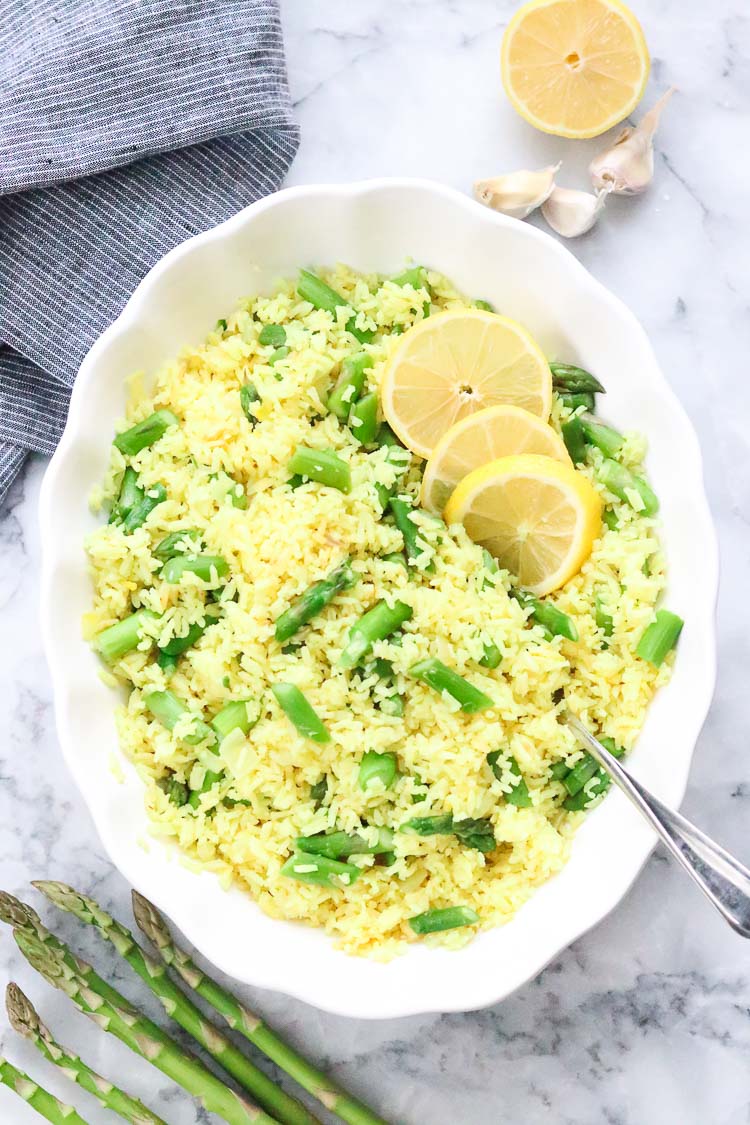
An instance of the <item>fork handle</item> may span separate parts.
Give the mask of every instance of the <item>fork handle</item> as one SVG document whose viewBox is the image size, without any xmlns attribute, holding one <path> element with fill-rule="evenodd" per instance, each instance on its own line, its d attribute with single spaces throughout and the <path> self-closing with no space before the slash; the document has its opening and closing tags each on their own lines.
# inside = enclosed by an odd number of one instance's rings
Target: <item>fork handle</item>
<svg viewBox="0 0 750 1125">
<path fill-rule="evenodd" d="M 583 725 L 575 716 L 569 714 L 565 722 L 581 743 L 610 775 L 612 779 L 653 827 L 672 856 L 679 862 L 733 929 L 743 937 L 750 938 L 750 870 L 678 812 L 667 807 L 639 783 L 601 743 Z"/>
</svg>

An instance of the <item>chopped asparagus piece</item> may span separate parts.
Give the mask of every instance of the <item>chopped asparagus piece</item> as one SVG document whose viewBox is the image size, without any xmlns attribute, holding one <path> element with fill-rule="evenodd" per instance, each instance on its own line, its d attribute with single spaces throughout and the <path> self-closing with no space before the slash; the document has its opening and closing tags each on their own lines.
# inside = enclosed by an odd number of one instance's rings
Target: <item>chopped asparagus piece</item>
<svg viewBox="0 0 750 1125">
<path fill-rule="evenodd" d="M 350 564 L 351 560 L 347 559 L 322 579 L 314 583 L 295 599 L 287 610 L 277 619 L 275 627 L 275 639 L 282 644 L 322 611 L 341 592 L 349 589 L 357 582 L 357 576 Z"/>
<path fill-rule="evenodd" d="M 465 926 L 474 925 L 480 921 L 479 916 L 472 908 L 464 906 L 454 906 L 440 909 L 430 909 L 410 919 L 409 923 L 414 932 L 420 936 Z"/>
<path fill-rule="evenodd" d="M 297 286 L 298 295 L 318 309 L 325 310 L 335 317 L 335 310 L 339 307 L 351 308 L 345 298 L 338 293 L 311 271 L 301 270 Z M 352 315 L 345 328 L 362 344 L 371 341 L 375 334 L 372 330 L 359 329 L 356 325 L 356 312 L 352 309 Z"/>
<path fill-rule="evenodd" d="M 364 754 L 359 767 L 358 780 L 360 789 L 366 792 L 371 785 L 377 781 L 381 782 L 384 788 L 389 788 L 395 780 L 397 775 L 397 759 L 395 754 L 390 752 L 380 753 L 370 750 Z"/>
<path fill-rule="evenodd" d="M 506 802 L 517 807 L 531 807 L 532 800 L 525 780 L 515 757 L 501 751 L 494 751 L 487 755 L 487 761 L 497 779 L 501 781 L 506 780 L 506 774 L 510 774 L 513 784 L 512 789 L 504 794 Z M 505 764 L 505 770 L 500 764 L 501 758 Z"/>
<path fill-rule="evenodd" d="M 295 685 L 287 683 L 276 683 L 270 687 L 281 708 L 302 736 L 318 743 L 325 743 L 331 740 L 330 734 L 304 695 Z"/>
<path fill-rule="evenodd" d="M 615 460 L 605 458 L 598 471 L 598 477 L 601 483 L 613 494 L 628 504 L 641 514 L 649 517 L 655 515 L 659 508 L 659 500 L 644 478 L 635 474 Z"/>
<path fill-rule="evenodd" d="M 185 529 L 177 532 L 170 533 L 152 548 L 152 554 L 162 562 L 178 555 L 194 553 L 202 543 L 201 534 L 197 529 Z"/>
<path fill-rule="evenodd" d="M 373 366 L 373 359 L 369 354 L 363 352 L 345 358 L 342 363 L 341 372 L 335 386 L 328 399 L 327 406 L 328 410 L 336 415 L 342 422 L 348 419 L 352 406 L 361 396 L 365 382 L 367 370 Z"/>
<path fill-rule="evenodd" d="M 396 601 L 392 606 L 381 600 L 358 620 L 349 632 L 349 642 L 336 663 L 343 669 L 352 669 L 370 652 L 374 643 L 384 639 L 400 628 L 403 623 L 412 617 L 412 608 L 400 601 Z"/>
<path fill-rule="evenodd" d="M 286 344 L 287 336 L 285 328 L 277 324 L 265 324 L 260 331 L 258 338 L 260 344 L 267 345 L 278 348 Z"/>
<path fill-rule="evenodd" d="M 675 646 L 682 630 L 684 625 L 683 619 L 677 615 L 665 609 L 661 609 L 656 612 L 654 621 L 647 627 L 642 636 L 636 649 L 636 653 L 640 658 L 659 668 L 668 654 Z"/>
<path fill-rule="evenodd" d="M 136 648 L 143 636 L 143 628 L 148 622 L 158 620 L 159 615 L 146 609 L 141 609 L 119 622 L 102 630 L 95 638 L 94 646 L 106 662 L 112 663 Z"/>
<path fill-rule="evenodd" d="M 370 445 L 375 439 L 378 426 L 377 418 L 378 406 L 378 397 L 377 393 L 371 393 L 359 399 L 349 414 L 348 424 L 354 438 L 361 445 Z"/>
<path fill-rule="evenodd" d="M 553 636 L 558 635 L 574 642 L 578 641 L 579 637 L 577 628 L 573 620 L 551 603 L 543 601 L 525 592 L 518 590 L 512 590 L 511 594 L 519 603 L 523 607 L 532 609 L 531 617 Z"/>
<path fill-rule="evenodd" d="M 334 452 L 328 449 L 318 450 L 303 446 L 298 446 L 288 465 L 289 470 L 294 474 L 314 480 L 322 484 L 339 490 L 344 493 L 348 493 L 351 488 L 351 474 L 349 465 Z"/>
<path fill-rule="evenodd" d="M 344 859 L 353 854 L 381 854 L 392 850 L 394 835 L 391 829 L 379 828 L 377 841 L 371 845 L 359 834 L 340 831 L 297 837 L 296 842 L 296 849 L 310 854 L 322 855 L 332 859 Z"/>
<path fill-rule="evenodd" d="M 599 380 L 589 372 L 577 366 L 573 365 L 554 362 L 550 362 L 549 366 L 552 374 L 553 386 L 555 390 L 565 393 L 604 393 L 605 389 Z"/>
<path fill-rule="evenodd" d="M 134 456 L 143 449 L 152 445 L 162 437 L 171 426 L 179 425 L 179 420 L 173 412 L 165 409 L 156 412 L 115 437 L 113 444 L 126 456 Z"/>
<path fill-rule="evenodd" d="M 254 384 L 247 382 L 240 389 L 240 404 L 244 415 L 252 428 L 256 425 L 258 420 L 253 410 L 253 406 L 260 403 L 262 400 Z"/>
<path fill-rule="evenodd" d="M 342 862 L 320 855 L 298 851 L 281 868 L 281 875 L 303 882 L 338 889 L 352 885 L 361 874 L 361 869 L 354 865 Z"/>
<path fill-rule="evenodd" d="M 213 582 L 225 576 L 228 572 L 228 564 L 223 557 L 214 555 L 203 554 L 199 555 L 186 555 L 174 556 L 165 563 L 161 571 L 161 578 L 169 584 L 178 584 L 185 573 L 193 573 L 206 582 Z"/>
<path fill-rule="evenodd" d="M 612 428 L 598 421 L 589 414 L 579 415 L 584 437 L 587 443 L 596 447 L 601 450 L 605 457 L 613 458 L 622 446 L 624 440 L 621 434 Z"/>
<path fill-rule="evenodd" d="M 424 682 L 441 694 L 445 692 L 458 702 L 465 713 L 475 713 L 493 706 L 494 702 L 490 697 L 470 683 L 457 673 L 435 658 L 428 658 L 412 666 L 409 670 L 409 675 Z"/>
<path fill-rule="evenodd" d="M 583 407 L 586 412 L 593 413 L 596 405 L 595 401 L 595 397 L 593 393 L 582 393 L 573 394 L 560 394 L 561 401 L 566 408 L 572 411 L 576 411 Z"/>
<path fill-rule="evenodd" d="M 144 704 L 158 722 L 171 732 L 183 717 L 190 713 L 185 704 L 169 691 L 150 691 L 143 694 Z M 216 741 L 216 736 L 211 727 L 196 715 L 191 715 L 191 730 L 182 736 L 182 740 L 189 745 L 198 745 L 207 741 L 212 744 Z"/>
</svg>

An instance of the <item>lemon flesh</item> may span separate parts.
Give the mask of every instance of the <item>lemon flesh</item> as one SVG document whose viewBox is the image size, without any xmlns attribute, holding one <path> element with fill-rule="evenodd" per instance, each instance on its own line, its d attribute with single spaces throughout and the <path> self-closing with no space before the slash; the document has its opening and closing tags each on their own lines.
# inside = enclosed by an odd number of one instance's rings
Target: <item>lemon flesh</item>
<svg viewBox="0 0 750 1125">
<path fill-rule="evenodd" d="M 526 453 L 541 454 L 570 465 L 570 459 L 563 440 L 548 423 L 520 407 L 507 405 L 486 408 L 459 421 L 448 430 L 438 442 L 425 468 L 421 491 L 421 505 L 428 510 L 441 515 L 450 496 L 461 480 L 476 469 L 499 458 Z"/>
<path fill-rule="evenodd" d="M 381 385 L 381 404 L 386 420 L 402 442 L 415 454 L 428 459 L 444 433 L 458 421 L 484 408 L 502 404 L 516 405 L 545 420 L 549 417 L 552 395 L 551 373 L 543 352 L 522 326 L 503 316 L 477 309 L 445 311 L 418 323 L 404 334 L 391 357 Z"/>
<path fill-rule="evenodd" d="M 534 594 L 543 595 L 557 589 L 577 573 L 590 554 L 594 541 L 600 532 L 602 503 L 599 495 L 586 477 L 570 465 L 537 454 L 523 454 L 494 460 L 470 473 L 456 488 L 444 510 L 447 524 L 462 523 L 469 537 L 488 550 L 523 586 Z"/>
<path fill-rule="evenodd" d="M 501 70 L 504 87 L 513 106 L 526 121 L 542 131 L 563 137 L 584 138 L 597 136 L 628 116 L 643 96 L 650 69 L 649 53 L 643 32 L 635 15 L 620 0 L 531 0 L 518 10 L 505 31 L 501 51 Z"/>
</svg>

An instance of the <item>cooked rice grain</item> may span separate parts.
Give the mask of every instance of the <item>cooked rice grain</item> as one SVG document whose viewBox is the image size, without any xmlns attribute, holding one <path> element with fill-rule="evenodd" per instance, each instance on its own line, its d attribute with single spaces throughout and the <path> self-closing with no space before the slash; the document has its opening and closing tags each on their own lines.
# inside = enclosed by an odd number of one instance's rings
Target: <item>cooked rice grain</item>
<svg viewBox="0 0 750 1125">
<path fill-rule="evenodd" d="M 143 703 L 144 690 L 167 687 L 149 638 L 112 669 L 131 691 L 117 715 L 120 744 L 143 778 L 154 833 L 174 840 L 193 861 L 215 872 L 224 887 L 238 881 L 269 915 L 324 927 L 346 951 L 387 958 L 415 939 L 407 920 L 430 908 L 459 903 L 475 908 L 485 929 L 508 921 L 534 890 L 564 865 L 579 816 L 561 809 L 562 783 L 550 780 L 549 765 L 564 755 L 571 764 L 582 754 L 558 720 L 561 691 L 582 720 L 627 749 L 633 746 L 655 687 L 668 678 L 633 655 L 664 586 L 664 568 L 654 523 L 614 500 L 620 529 L 603 531 L 583 569 L 553 600 L 577 623 L 581 641 L 547 640 L 509 593 L 507 574 L 487 587 L 481 552 L 458 526 L 448 532 L 426 522 L 424 564 L 434 557 L 435 572 L 414 577 L 379 557 L 402 549 L 401 534 L 381 517 L 375 485 L 396 480 L 384 453 L 364 453 L 323 403 L 341 360 L 360 348 L 346 330 L 347 309 L 332 316 L 298 300 L 293 283 L 284 283 L 273 296 L 244 300 L 227 325 L 158 373 L 151 391 L 141 378 L 130 381 L 128 425 L 168 406 L 182 422 L 131 460 L 145 486 L 165 483 L 169 497 L 129 536 L 117 524 L 102 526 L 86 541 L 96 595 L 84 625 L 87 638 L 143 605 L 164 615 L 151 632 L 162 645 L 205 620 L 206 605 L 217 596 L 221 616 L 181 658 L 168 687 L 207 720 L 229 699 L 257 699 L 261 718 L 247 737 L 232 735 L 220 748 L 225 780 L 204 795 L 199 809 L 175 807 L 156 783 L 166 775 L 199 785 L 213 756 L 181 742 L 151 718 Z M 491 817 L 499 847 L 489 855 L 463 847 L 452 837 L 396 833 L 394 866 L 379 866 L 370 855 L 351 858 L 363 871 L 354 885 L 337 890 L 296 882 L 279 874 L 297 836 L 332 829 L 366 831 L 363 825 L 399 827 L 407 818 L 448 811 L 461 817 Z M 323 276 L 363 314 L 359 323 L 380 330 L 367 349 L 373 359 L 366 389 L 376 391 L 397 324 L 407 327 L 423 316 L 423 293 L 339 266 Z M 344 674 L 333 667 L 353 624 L 378 598 L 397 596 L 414 609 L 401 643 L 379 642 L 373 655 L 389 660 L 406 705 L 401 718 L 377 707 L 394 688 L 373 675 Z M 296 595 L 348 556 L 359 580 L 305 628 L 303 646 L 284 653 L 273 637 L 274 622 Z M 162 582 L 152 548 L 171 531 L 198 527 L 208 552 L 226 557 L 231 575 L 224 585 L 186 576 L 179 587 Z M 495 699 L 492 710 L 470 716 L 405 674 L 414 661 L 436 656 Z M 287 463 L 299 444 L 332 448 L 350 465 L 353 485 L 349 495 L 311 483 L 289 489 Z M 293 682 L 303 691 L 333 736 L 322 746 L 300 738 L 267 689 L 276 681 Z M 534 800 L 531 809 L 505 803 L 504 789 L 486 765 L 487 754 L 502 747 L 514 754 Z M 367 749 L 397 752 L 400 776 L 391 790 L 359 790 L 358 763 Z M 266 323 L 284 324 L 290 355 L 271 365 L 272 348 L 258 343 L 259 330 Z M 113 447 L 110 468 L 95 503 L 107 507 L 116 495 L 126 459 Z M 434 309 L 469 305 L 443 277 L 430 272 Z M 254 428 L 241 411 L 239 388 L 250 379 L 260 393 Z M 614 631 L 605 648 L 593 616 L 597 593 L 613 617 Z M 503 662 L 492 672 L 477 663 L 488 639 L 500 647 Z M 431 936 L 429 942 L 455 947 L 472 938 L 473 928 Z M 629 466 L 641 465 L 644 442 L 629 435 L 622 454 Z M 248 491 L 247 510 L 232 507 L 226 474 Z M 417 498 L 421 469 L 412 462 L 402 489 Z M 318 808 L 309 790 L 325 774 L 329 792 Z"/>
</svg>

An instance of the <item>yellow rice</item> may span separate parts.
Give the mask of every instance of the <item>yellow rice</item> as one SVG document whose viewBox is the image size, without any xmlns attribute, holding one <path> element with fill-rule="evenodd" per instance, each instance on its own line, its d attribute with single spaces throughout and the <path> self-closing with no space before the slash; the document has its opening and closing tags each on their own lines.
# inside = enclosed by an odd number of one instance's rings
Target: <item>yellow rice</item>
<svg viewBox="0 0 750 1125">
<path fill-rule="evenodd" d="M 508 593 L 510 579 L 502 572 L 494 588 L 486 585 L 481 551 L 460 528 L 423 528 L 435 572 L 412 575 L 378 557 L 403 548 L 399 530 L 381 519 L 375 483 L 395 483 L 384 452 L 364 454 L 322 402 L 343 357 L 361 349 L 346 330 L 347 309 L 333 317 L 299 299 L 290 281 L 271 296 L 244 300 L 230 320 L 159 373 L 149 390 L 141 378 L 130 380 L 127 426 L 166 406 L 182 421 L 132 460 L 145 487 L 163 481 L 169 496 L 131 536 L 116 525 L 102 526 L 86 542 L 95 588 L 94 608 L 84 623 L 89 638 L 142 605 L 165 615 L 153 629 L 162 645 L 203 619 L 207 583 L 189 574 L 178 587 L 161 581 L 151 548 L 176 528 L 200 528 L 208 553 L 223 555 L 231 566 L 219 620 L 182 656 L 168 688 L 207 720 L 230 699 L 257 699 L 261 719 L 246 737 L 233 733 L 220 747 L 226 779 L 203 796 L 199 811 L 174 806 L 156 782 L 169 772 L 199 788 L 207 760 L 153 720 L 143 704 L 142 691 L 168 686 L 147 638 L 112 670 L 134 689 L 116 714 L 121 748 L 141 773 L 153 829 L 217 874 L 226 887 L 236 880 L 269 915 L 322 927 L 348 952 L 388 958 L 416 939 L 407 920 L 428 909 L 458 904 L 474 907 L 484 929 L 507 922 L 531 893 L 564 865 L 580 815 L 562 810 L 563 783 L 549 779 L 549 765 L 564 756 L 570 766 L 582 755 L 558 720 L 561 692 L 582 720 L 626 749 L 632 748 L 655 688 L 668 676 L 633 654 L 664 586 L 664 568 L 654 523 L 605 493 L 619 520 L 619 530 L 604 528 L 581 572 L 552 599 L 577 625 L 580 641 L 549 640 Z M 395 832 L 396 864 L 386 869 L 364 854 L 349 860 L 365 870 L 353 886 L 335 889 L 305 884 L 279 875 L 296 837 L 332 829 L 366 832 L 362 825 L 398 827 L 411 817 L 449 811 L 459 817 L 491 817 L 499 848 L 489 856 L 462 846 L 452 837 Z M 400 645 L 380 641 L 373 654 L 392 662 L 406 704 L 403 718 L 391 717 L 375 706 L 389 690 L 374 675 L 360 679 L 332 667 L 354 622 L 379 598 L 395 595 L 414 609 Z M 322 275 L 360 311 L 359 326 L 381 329 L 373 344 L 369 388 L 376 391 L 397 323 L 408 326 L 423 316 L 422 293 L 340 266 Z M 285 654 L 273 637 L 274 622 L 296 595 L 348 557 L 360 579 L 305 628 L 303 647 Z M 472 716 L 404 673 L 415 661 L 436 656 L 496 700 L 494 708 Z M 313 483 L 290 490 L 287 463 L 299 444 L 335 449 L 351 466 L 353 485 L 350 495 Z M 290 681 L 302 690 L 333 736 L 325 746 L 301 738 L 273 699 L 269 684 Z M 503 801 L 504 788 L 486 765 L 489 751 L 510 749 L 531 791 L 533 807 L 519 808 Z M 392 789 L 360 791 L 358 763 L 369 750 L 397 752 L 400 775 Z M 285 325 L 290 354 L 272 366 L 257 333 L 265 322 Z M 433 309 L 471 305 L 440 275 L 430 272 Z M 116 495 L 125 461 L 113 446 L 110 470 L 93 503 L 106 506 Z M 252 429 L 240 408 L 239 387 L 250 378 L 260 392 L 259 423 Z M 607 647 L 593 616 L 597 594 L 615 621 Z M 245 485 L 251 502 L 244 511 L 230 505 L 226 474 Z M 475 926 L 434 936 L 428 941 L 456 947 L 474 936 Z M 498 645 L 504 657 L 494 672 L 479 666 L 485 640 Z M 622 460 L 639 469 L 645 444 L 629 434 Z M 414 458 L 400 491 L 417 497 L 421 469 Z M 327 801 L 317 809 L 309 790 L 324 774 L 329 778 Z M 226 808 L 225 796 L 250 803 Z"/>
</svg>

